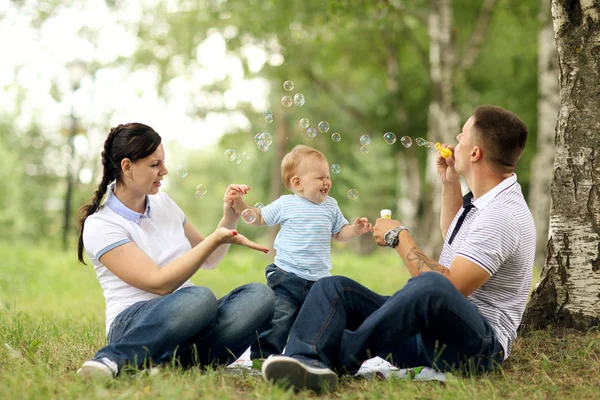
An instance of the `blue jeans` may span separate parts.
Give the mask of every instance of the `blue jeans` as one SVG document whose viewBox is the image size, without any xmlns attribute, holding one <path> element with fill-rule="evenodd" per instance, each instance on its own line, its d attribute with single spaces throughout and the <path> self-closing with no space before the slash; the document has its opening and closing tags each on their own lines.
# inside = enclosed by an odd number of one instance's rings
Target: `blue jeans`
<svg viewBox="0 0 600 400">
<path fill-rule="evenodd" d="M 257 340 L 251 345 L 251 359 L 265 358 L 273 354 L 281 354 L 286 344 L 291 329 L 301 307 L 314 283 L 314 281 L 306 280 L 279 268 L 275 264 L 271 264 L 266 267 L 267 284 L 273 291 L 275 295 L 275 309 L 273 318 L 271 322 L 260 334 Z"/>
<path fill-rule="evenodd" d="M 123 366 L 139 368 L 150 362 L 160 364 L 175 360 L 184 367 L 196 365 L 226 365 L 236 360 L 257 337 L 259 331 L 272 319 L 274 304 L 274 293 L 264 284 L 252 283 L 240 287 L 218 300 L 208 288 L 197 286 L 183 288 L 167 295 L 147 301 L 142 301 L 134 304 L 119 314 L 113 322 L 108 335 L 109 344 L 98 351 L 93 359 L 99 360 L 106 357 L 118 364 L 120 371 Z"/>
<path fill-rule="evenodd" d="M 433 272 L 426 272 L 408 281 L 406 286 L 391 296 L 382 296 L 371 291 L 351 279 L 338 276 L 323 278 L 315 283 L 292 328 L 285 354 L 308 364 L 319 367 L 328 367 L 341 371 L 356 372 L 360 367 L 362 362 L 370 357 L 380 356 L 400 368 L 427 366 L 443 371 L 467 368 L 469 372 L 481 372 L 495 369 L 503 360 L 503 350 L 491 327 L 478 311 L 477 307 L 465 298 L 444 275 Z"/>
</svg>

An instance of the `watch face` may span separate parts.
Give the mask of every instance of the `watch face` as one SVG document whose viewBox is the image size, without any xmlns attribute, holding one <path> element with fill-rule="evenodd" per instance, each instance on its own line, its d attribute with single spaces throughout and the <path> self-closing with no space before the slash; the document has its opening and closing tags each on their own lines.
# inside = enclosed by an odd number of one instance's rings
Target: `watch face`
<svg viewBox="0 0 600 400">
<path fill-rule="evenodd" d="M 392 246 L 394 242 L 394 232 L 392 231 L 390 231 L 385 234 L 384 239 L 386 243 L 388 246 Z"/>
</svg>

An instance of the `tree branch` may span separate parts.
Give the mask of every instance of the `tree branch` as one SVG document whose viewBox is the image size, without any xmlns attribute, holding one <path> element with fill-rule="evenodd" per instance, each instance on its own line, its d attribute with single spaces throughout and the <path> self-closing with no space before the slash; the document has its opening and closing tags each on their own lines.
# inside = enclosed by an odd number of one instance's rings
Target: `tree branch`
<svg viewBox="0 0 600 400">
<path fill-rule="evenodd" d="M 347 102 L 344 96 L 340 96 L 332 87 L 332 86 L 327 80 L 323 80 L 314 73 L 312 69 L 306 66 L 302 66 L 302 69 L 305 75 L 309 78 L 311 82 L 315 84 L 325 92 L 339 107 L 362 125 L 364 126 L 367 119 L 365 115 L 357 108 Z"/>
<path fill-rule="evenodd" d="M 490 24 L 491 15 L 496 5 L 497 0 L 483 0 L 483 4 L 481 9 L 476 26 L 471 35 L 467 43 L 463 53 L 462 62 L 459 68 L 463 71 L 469 70 L 473 65 L 480 51 L 480 47 Z"/>
</svg>

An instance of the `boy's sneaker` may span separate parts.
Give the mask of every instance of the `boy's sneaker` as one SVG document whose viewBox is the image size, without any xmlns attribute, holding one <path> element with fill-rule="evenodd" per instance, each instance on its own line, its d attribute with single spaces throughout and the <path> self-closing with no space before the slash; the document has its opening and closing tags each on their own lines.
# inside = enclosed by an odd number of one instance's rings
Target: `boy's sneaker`
<svg viewBox="0 0 600 400">
<path fill-rule="evenodd" d="M 85 361 L 81 368 L 77 372 L 78 375 L 84 379 L 89 380 L 96 380 L 111 379 L 115 377 L 118 372 L 118 368 L 117 364 L 105 357 L 100 360 L 89 360 Z"/>
<path fill-rule="evenodd" d="M 319 368 L 309 366 L 293 358 L 285 356 L 271 356 L 264 361 L 262 368 L 262 374 L 265 381 L 270 382 L 299 390 L 309 389 L 317 393 L 336 390 L 338 381 L 338 377 L 336 373 L 328 368 Z"/>
<path fill-rule="evenodd" d="M 447 373 L 441 372 L 431 368 L 425 367 L 418 367 L 402 369 L 398 369 L 394 367 L 389 367 L 391 366 L 383 364 L 373 368 L 363 368 L 354 376 L 368 379 L 370 378 L 387 379 L 396 378 L 417 381 L 433 381 L 446 382 L 447 378 Z"/>
</svg>

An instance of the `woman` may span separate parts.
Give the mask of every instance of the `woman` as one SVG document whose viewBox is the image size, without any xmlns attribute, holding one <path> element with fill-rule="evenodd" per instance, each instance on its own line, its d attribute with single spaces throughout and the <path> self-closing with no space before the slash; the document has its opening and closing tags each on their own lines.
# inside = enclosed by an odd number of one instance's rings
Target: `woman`
<svg viewBox="0 0 600 400">
<path fill-rule="evenodd" d="M 194 285 L 188 280 L 199 270 L 215 268 L 227 252 L 230 244 L 238 244 L 267 253 L 267 249 L 238 234 L 234 229 L 240 217 L 231 205 L 238 193 L 245 193 L 249 188 L 244 185 L 230 185 L 225 194 L 223 217 L 216 231 L 205 238 L 193 227 L 179 207 L 164 193 L 158 192 L 167 171 L 161 137 L 149 126 L 137 122 L 113 127 L 105 142 L 102 154 L 103 176 L 91 203 L 80 208 L 81 231 L 78 246 L 78 258 L 83 264 L 83 249 L 92 262 L 106 300 L 106 328 L 108 345 L 99 350 L 93 359 L 86 361 L 78 372 L 83 377 L 116 377 L 124 366 L 139 368 L 151 362 L 159 364 L 175 359 L 185 367 L 196 365 L 226 365 L 241 355 L 257 337 L 257 333 L 271 320 L 274 307 L 274 295 L 266 285 L 254 283 L 240 287 L 218 300 L 208 288 Z M 108 196 L 101 207 L 100 202 L 106 192 Z"/>
</svg>

